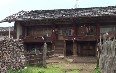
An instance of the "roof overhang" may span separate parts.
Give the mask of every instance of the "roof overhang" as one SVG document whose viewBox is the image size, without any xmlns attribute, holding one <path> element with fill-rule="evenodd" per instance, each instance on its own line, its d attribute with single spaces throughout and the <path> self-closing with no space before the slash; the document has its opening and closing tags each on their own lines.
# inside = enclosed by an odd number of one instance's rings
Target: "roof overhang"
<svg viewBox="0 0 116 73">
<path fill-rule="evenodd" d="M 23 10 L 18 12 L 18 13 L 11 15 L 7 17 L 1 21 L 0 22 L 0 23 L 4 22 L 8 22 L 11 23 L 9 22 L 22 21 L 29 21 L 38 20 L 36 21 L 49 20 L 64 19 L 75 19 L 73 18 L 78 19 L 82 20 L 80 19 L 87 19 L 85 20 L 90 19 L 92 20 L 92 18 L 98 18 L 102 19 L 100 18 L 111 17 L 116 17 L 116 6 L 109 6 L 107 7 L 100 7 L 88 8 L 84 8 L 68 9 L 64 9 L 48 10 L 37 10 L 27 11 L 23 11 Z"/>
</svg>

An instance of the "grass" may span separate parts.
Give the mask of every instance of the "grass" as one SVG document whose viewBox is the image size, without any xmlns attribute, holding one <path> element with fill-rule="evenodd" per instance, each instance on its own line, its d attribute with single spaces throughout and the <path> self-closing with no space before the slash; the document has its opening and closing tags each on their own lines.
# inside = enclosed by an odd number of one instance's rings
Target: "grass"
<svg viewBox="0 0 116 73">
<path fill-rule="evenodd" d="M 66 71 L 64 69 L 62 69 L 61 65 L 56 65 L 56 66 L 48 65 L 48 67 L 47 68 L 41 68 L 41 67 L 32 67 L 32 66 L 28 66 L 27 69 L 24 69 L 19 71 L 12 71 L 12 70 L 10 70 L 7 73 L 80 73 L 77 70 L 71 70 L 71 71 L 68 71 L 68 69 Z M 67 72 L 66 72 L 67 71 Z"/>
<path fill-rule="evenodd" d="M 83 65 L 84 64 L 80 65 L 78 64 L 77 66 L 77 64 L 63 63 L 57 63 L 59 64 L 55 63 L 57 64 L 49 64 L 48 63 L 47 68 L 38 67 L 34 66 L 27 66 L 27 68 L 19 71 L 9 71 L 6 73 L 82 73 L 81 69 L 83 69 L 83 66 L 87 66 L 85 65 L 87 64 Z M 92 72 L 89 73 L 100 73 L 100 69 L 99 68 L 97 69 Z M 88 64 L 87 65 L 88 67 Z M 85 68 L 86 67 L 84 67 L 84 68 Z M 91 67 L 90 68 L 91 70 Z M 88 71 L 89 71 L 89 70 L 88 69 Z"/>
<path fill-rule="evenodd" d="M 6 73 L 64 73 L 63 70 L 58 69 L 60 68 L 55 68 L 48 66 L 50 67 L 45 68 L 35 67 L 27 67 L 27 69 L 25 69 L 18 71 L 9 71 Z"/>
</svg>

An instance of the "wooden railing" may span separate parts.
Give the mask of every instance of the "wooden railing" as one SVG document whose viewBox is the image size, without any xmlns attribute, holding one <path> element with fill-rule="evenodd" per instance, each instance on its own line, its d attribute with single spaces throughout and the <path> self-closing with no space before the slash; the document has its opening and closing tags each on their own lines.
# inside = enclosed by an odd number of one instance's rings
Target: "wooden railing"
<svg viewBox="0 0 116 73">
<path fill-rule="evenodd" d="M 74 36 L 64 36 L 65 40 L 73 40 Z"/>
<path fill-rule="evenodd" d="M 26 63 L 26 64 L 33 65 L 41 66 L 43 61 L 43 52 L 38 52 L 40 51 L 36 52 L 30 52 L 32 51 L 28 52 L 30 51 L 25 51 Z M 47 52 L 47 58 L 51 58 L 53 56 L 54 52 L 54 50 L 50 50 L 48 51 Z"/>
<path fill-rule="evenodd" d="M 46 37 L 45 41 L 44 39 L 43 41 L 42 36 L 28 36 L 21 38 L 25 41 L 23 42 L 46 42 L 44 41 L 48 42 L 51 42 L 52 40 L 52 38 L 50 37 Z"/>
<path fill-rule="evenodd" d="M 83 40 L 88 41 L 86 40 L 90 41 L 88 40 L 92 41 L 90 40 L 96 40 L 97 38 L 97 36 L 95 35 L 89 35 L 79 36 L 79 35 L 75 38 L 78 40 Z"/>
<path fill-rule="evenodd" d="M 94 35 L 85 35 L 83 36 L 74 36 L 76 37 L 72 36 L 64 36 L 64 39 L 67 40 L 73 40 L 75 37 L 75 40 L 94 40 L 98 38 Z"/>
</svg>

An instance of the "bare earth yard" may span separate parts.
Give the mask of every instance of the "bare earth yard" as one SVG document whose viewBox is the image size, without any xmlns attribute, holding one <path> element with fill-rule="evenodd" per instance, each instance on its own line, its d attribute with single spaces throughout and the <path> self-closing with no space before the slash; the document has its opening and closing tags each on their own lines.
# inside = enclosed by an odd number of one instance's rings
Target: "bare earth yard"
<svg viewBox="0 0 116 73">
<path fill-rule="evenodd" d="M 91 73 L 95 70 L 96 64 L 97 63 L 72 63 L 63 59 L 60 59 L 56 60 L 48 60 L 48 67 L 49 65 L 54 67 L 59 68 L 64 71 L 66 72 L 64 73 Z"/>
<path fill-rule="evenodd" d="M 48 59 L 47 62 L 47 68 L 40 67 L 34 66 L 27 66 L 27 67 L 23 69 L 18 71 L 17 70 L 15 71 L 10 70 L 12 71 L 9 70 L 8 73 L 98 73 L 100 72 L 95 72 L 96 63 L 77 63 L 71 62 L 74 60 L 70 59 L 60 59 L 56 58 L 58 59 Z"/>
</svg>

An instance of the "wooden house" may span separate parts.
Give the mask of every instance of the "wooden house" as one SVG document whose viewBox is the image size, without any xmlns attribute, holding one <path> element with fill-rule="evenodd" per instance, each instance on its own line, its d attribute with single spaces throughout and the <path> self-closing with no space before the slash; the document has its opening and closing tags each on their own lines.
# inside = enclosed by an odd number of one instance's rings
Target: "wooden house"
<svg viewBox="0 0 116 73">
<path fill-rule="evenodd" d="M 32 50 L 41 50 L 43 46 L 43 43 L 46 42 L 48 46 L 48 50 L 52 51 L 53 50 L 54 50 L 54 54 L 60 54 L 66 56 L 81 56 L 79 57 L 86 56 L 96 56 L 96 48 L 98 41 L 99 43 L 100 34 L 108 33 L 112 35 L 114 35 L 116 32 L 116 6 L 109 6 L 107 7 L 102 7 L 84 8 L 68 9 L 64 9 L 46 10 L 39 10 L 25 11 L 21 11 L 17 13 L 7 17 L 3 20 L 0 22 L 15 22 L 15 24 L 14 25 L 17 38 L 18 40 L 19 38 L 23 39 L 25 47 L 26 47 L 27 51 Z M 44 40 L 43 41 L 42 37 L 46 36 L 46 39 Z"/>
</svg>

